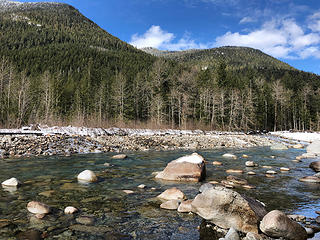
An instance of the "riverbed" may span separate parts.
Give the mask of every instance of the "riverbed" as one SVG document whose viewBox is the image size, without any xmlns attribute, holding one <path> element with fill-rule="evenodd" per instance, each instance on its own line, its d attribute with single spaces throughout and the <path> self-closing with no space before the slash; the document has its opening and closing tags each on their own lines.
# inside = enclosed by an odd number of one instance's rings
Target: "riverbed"
<svg viewBox="0 0 320 240">
<path fill-rule="evenodd" d="M 1 160 L 1 181 L 15 176 L 24 184 L 15 191 L 0 189 L 0 239 L 15 239 L 26 234 L 39 234 L 48 239 L 191 239 L 200 239 L 200 233 L 198 227 L 202 222 L 201 218 L 193 214 L 186 214 L 160 209 L 159 204 L 155 197 L 168 188 L 175 186 L 182 190 L 190 200 L 197 195 L 201 183 L 177 183 L 156 181 L 151 174 L 156 171 L 161 171 L 169 161 L 193 152 L 184 150 L 168 151 L 127 152 L 128 158 L 120 160 L 112 159 L 114 153 L 92 154 L 80 154 L 69 156 L 48 156 Z M 272 150 L 268 147 L 256 147 L 247 149 L 233 148 L 225 148 L 213 150 L 202 150 L 196 151 L 207 159 L 207 175 L 206 182 L 224 180 L 228 174 L 224 171 L 231 168 L 244 170 L 244 174 L 239 175 L 257 188 L 247 190 L 240 188 L 233 189 L 239 192 L 255 198 L 265 203 L 268 211 L 275 209 L 281 210 L 288 214 L 302 214 L 310 218 L 317 218 L 316 210 L 320 211 L 320 184 L 301 183 L 297 180 L 302 177 L 315 174 L 308 166 L 312 159 L 305 159 L 301 162 L 292 162 L 295 157 L 304 153 L 305 149 Z M 53 208 L 53 212 L 43 219 L 38 219 L 28 212 L 26 208 L 27 203 L 34 200 L 42 202 Z M 99 182 L 92 184 L 82 184 L 77 182 L 76 175 L 86 169 L 94 171 L 99 176 Z M 64 216 L 63 209 L 68 206 L 74 206 L 81 211 L 74 216 Z M 269 166 L 279 173 L 273 178 L 266 178 L 265 173 L 268 169 L 261 166 Z M 247 169 L 244 163 L 250 159 L 259 164 L 259 167 Z M 94 221 L 86 226 L 78 219 L 86 215 Z M 239 159 L 228 159 L 221 156 L 225 153 L 231 153 L 237 155 Z M 212 161 L 221 161 L 223 166 L 213 166 Z M 279 172 L 280 167 L 290 168 L 290 172 Z M 258 175 L 250 176 L 245 173 L 253 170 Z M 122 190 L 132 190 L 133 194 L 127 194 Z M 146 185 L 145 190 L 137 187 L 142 184 Z M 242 158 L 243 154 L 247 154 L 250 158 Z"/>
</svg>

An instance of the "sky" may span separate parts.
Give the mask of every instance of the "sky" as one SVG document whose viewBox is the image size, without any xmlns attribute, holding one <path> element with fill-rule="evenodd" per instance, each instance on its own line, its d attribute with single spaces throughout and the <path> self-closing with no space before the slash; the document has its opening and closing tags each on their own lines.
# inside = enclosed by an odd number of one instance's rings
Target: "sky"
<svg viewBox="0 0 320 240">
<path fill-rule="evenodd" d="M 139 48 L 146 47 L 152 47 L 164 50 L 179 50 L 212 48 L 222 46 L 244 46 L 259 49 L 268 54 L 283 61 L 300 70 L 320 74 L 320 0 L 315 0 L 58 0 L 57 2 L 67 3 L 74 6 L 83 14 L 111 34 Z"/>
</svg>

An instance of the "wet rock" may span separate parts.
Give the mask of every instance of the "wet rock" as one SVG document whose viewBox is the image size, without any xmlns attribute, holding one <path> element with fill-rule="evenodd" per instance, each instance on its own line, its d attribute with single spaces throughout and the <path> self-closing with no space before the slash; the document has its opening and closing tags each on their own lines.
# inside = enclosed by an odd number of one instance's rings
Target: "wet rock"
<svg viewBox="0 0 320 240">
<path fill-rule="evenodd" d="M 227 175 L 227 180 L 237 185 L 244 185 L 248 184 L 247 180 L 231 175 L 229 175 L 228 177 Z"/>
<path fill-rule="evenodd" d="M 256 173 L 252 171 L 247 172 L 248 175 L 256 175 Z"/>
<path fill-rule="evenodd" d="M 320 140 L 319 140 L 312 142 L 307 148 L 307 150 L 306 148 L 308 154 L 312 154 L 315 155 L 320 156 Z"/>
<path fill-rule="evenodd" d="M 43 203 L 35 201 L 34 201 L 27 203 L 27 210 L 32 213 L 35 214 L 48 214 L 50 211 L 50 207 Z"/>
<path fill-rule="evenodd" d="M 239 231 L 247 233 L 248 232 L 253 232 L 258 233 L 258 223 L 263 217 L 266 213 L 264 206 L 259 202 L 253 199 L 246 197 L 241 196 L 239 193 L 223 187 L 215 186 L 214 188 L 197 195 L 192 204 L 193 212 L 216 225 L 222 228 L 230 228 L 232 227 Z"/>
<path fill-rule="evenodd" d="M 162 200 L 183 200 L 185 198 L 185 194 L 180 190 L 174 187 L 175 188 L 172 188 L 168 189 L 156 197 Z"/>
<path fill-rule="evenodd" d="M 167 201 L 161 204 L 160 207 L 160 208 L 170 210 L 177 210 L 179 206 L 180 202 L 179 200 L 171 200 Z"/>
<path fill-rule="evenodd" d="M 222 157 L 227 158 L 237 159 L 237 156 L 233 154 L 227 153 L 225 154 L 223 154 Z"/>
<path fill-rule="evenodd" d="M 237 169 L 229 169 L 225 171 L 227 172 L 225 173 L 230 173 L 243 174 L 243 170 Z"/>
<path fill-rule="evenodd" d="M 245 164 L 246 167 L 256 167 L 259 165 L 255 163 L 256 162 L 251 161 L 247 161 Z"/>
<path fill-rule="evenodd" d="M 146 185 L 142 184 L 138 186 L 138 188 L 143 189 L 147 188 L 146 187 Z"/>
<path fill-rule="evenodd" d="M 292 220 L 300 222 L 302 222 L 306 220 L 306 216 L 301 215 L 297 215 L 293 214 L 295 215 L 288 215 L 288 217 Z"/>
<path fill-rule="evenodd" d="M 83 182 L 97 182 L 97 180 L 98 180 L 96 175 L 93 171 L 89 170 L 86 170 L 82 172 L 77 176 L 78 181 Z"/>
<path fill-rule="evenodd" d="M 307 233 L 308 237 L 308 238 L 313 237 L 315 233 L 313 229 L 308 227 L 305 228 L 305 229 Z"/>
<path fill-rule="evenodd" d="M 266 170 L 266 174 L 271 175 L 277 174 L 277 172 L 272 170 L 268 170 L 267 172 Z"/>
<path fill-rule="evenodd" d="M 156 175 L 156 179 L 168 180 L 175 181 L 193 181 L 197 182 L 202 180 L 205 178 L 206 174 L 205 162 L 204 158 L 200 155 L 196 153 L 193 153 L 193 154 L 182 157 L 170 162 L 163 171 Z"/>
<path fill-rule="evenodd" d="M 209 189 L 213 188 L 213 185 L 210 183 L 204 183 L 206 184 L 202 184 L 199 189 L 200 194 L 201 193 Z"/>
<path fill-rule="evenodd" d="M 307 233 L 305 229 L 300 225 L 297 223 L 293 221 L 282 212 L 277 210 L 274 210 L 265 215 L 262 221 L 261 222 L 260 227 L 261 231 L 267 235 L 268 236 L 275 238 L 282 238 L 280 237 L 290 240 L 306 240 L 307 238 Z"/>
<path fill-rule="evenodd" d="M 42 239 L 41 234 L 39 231 L 35 230 L 29 230 L 27 231 L 18 233 L 16 237 L 17 240 L 40 240 Z"/>
<path fill-rule="evenodd" d="M 133 194 L 135 192 L 131 190 L 123 190 L 124 193 L 129 194 Z"/>
<path fill-rule="evenodd" d="M 320 161 L 316 161 L 318 162 L 313 162 L 308 166 L 316 172 L 320 172 Z"/>
<path fill-rule="evenodd" d="M 307 177 L 300 178 L 299 181 L 303 182 L 316 183 L 320 183 L 320 178 L 312 176 L 305 176 Z"/>
<path fill-rule="evenodd" d="M 77 223 L 84 225 L 94 225 L 95 222 L 95 218 L 91 216 L 81 216 L 75 219 Z"/>
<path fill-rule="evenodd" d="M 38 194 L 39 195 L 44 196 L 48 198 L 52 197 L 55 192 L 54 190 L 47 190 L 49 191 L 45 191 Z"/>
<path fill-rule="evenodd" d="M 280 169 L 281 172 L 286 172 L 290 171 L 290 168 L 282 167 Z"/>
<path fill-rule="evenodd" d="M 245 154 L 244 155 L 243 153 L 242 158 L 249 158 L 249 156 Z"/>
<path fill-rule="evenodd" d="M 65 208 L 64 211 L 65 214 L 73 214 L 79 211 L 78 210 L 78 209 L 72 206 L 69 206 Z"/>
<path fill-rule="evenodd" d="M 288 148 L 286 145 L 282 144 L 274 144 L 269 148 L 272 150 L 287 150 Z"/>
<path fill-rule="evenodd" d="M 20 181 L 18 179 L 14 178 L 11 178 L 7 180 L 6 179 L 3 183 L 2 181 L 2 186 L 9 187 L 17 187 L 21 185 Z"/>
<path fill-rule="evenodd" d="M 123 154 L 120 154 L 112 156 L 112 159 L 120 159 L 118 160 L 123 159 L 127 158 L 127 155 Z"/>
<path fill-rule="evenodd" d="M 212 164 L 216 166 L 220 166 L 224 164 L 223 163 L 218 161 L 214 161 Z"/>
<path fill-rule="evenodd" d="M 179 206 L 178 208 L 178 212 L 185 213 L 193 212 L 192 211 L 192 201 L 194 200 L 185 200 L 187 201 L 182 201 Z"/>
<path fill-rule="evenodd" d="M 243 185 L 242 187 L 245 189 L 255 189 L 256 187 L 252 185 Z"/>
<path fill-rule="evenodd" d="M 308 152 L 306 153 L 305 153 L 301 155 L 301 159 L 304 158 L 309 159 L 318 157 L 317 156 L 317 155 L 313 153 Z"/>
<path fill-rule="evenodd" d="M 315 174 L 312 176 L 320 178 L 320 172 Z"/>
</svg>

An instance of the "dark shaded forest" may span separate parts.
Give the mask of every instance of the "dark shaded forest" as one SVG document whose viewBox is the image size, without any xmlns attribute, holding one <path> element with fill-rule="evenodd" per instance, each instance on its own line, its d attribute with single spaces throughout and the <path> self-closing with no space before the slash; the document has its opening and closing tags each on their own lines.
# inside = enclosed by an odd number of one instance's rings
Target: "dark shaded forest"
<svg viewBox="0 0 320 240">
<path fill-rule="evenodd" d="M 258 129 L 277 130 L 320 130 L 320 76 L 313 74 L 299 71 L 255 49 L 235 47 L 227 47 L 207 50 L 167 54 L 156 57 L 139 50 L 114 37 L 83 16 L 71 6 L 60 4 L 53 7 L 25 8 L 5 11 L 0 13 L 0 125 L 4 127 L 16 127 L 31 123 L 56 124 L 69 124 L 95 126 L 142 126 L 182 128 L 198 128 L 218 130 L 241 130 L 245 131 Z"/>
</svg>

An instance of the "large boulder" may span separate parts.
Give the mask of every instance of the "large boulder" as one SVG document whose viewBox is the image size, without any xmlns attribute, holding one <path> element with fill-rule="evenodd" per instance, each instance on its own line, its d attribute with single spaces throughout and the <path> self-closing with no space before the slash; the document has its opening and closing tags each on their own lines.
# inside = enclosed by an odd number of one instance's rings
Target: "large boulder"
<svg viewBox="0 0 320 240">
<path fill-rule="evenodd" d="M 206 175 L 205 161 L 203 157 L 197 153 L 193 153 L 193 154 L 182 157 L 172 161 L 168 164 L 164 170 L 156 175 L 155 178 L 158 179 L 173 181 L 191 181 L 198 182 L 204 179 Z"/>
<path fill-rule="evenodd" d="M 299 224 L 293 221 L 282 212 L 278 210 L 274 210 L 265 215 L 265 216 L 261 222 L 260 227 L 261 231 L 267 235 L 273 238 L 284 238 L 288 240 L 306 240 L 307 238 L 307 233 L 305 229 Z"/>
<path fill-rule="evenodd" d="M 317 140 L 313 142 L 306 148 L 308 149 L 306 149 L 308 154 L 313 154 L 319 156 L 320 156 L 320 140 Z"/>
<path fill-rule="evenodd" d="M 320 172 L 320 161 L 316 161 L 318 162 L 313 162 L 308 166 L 316 172 Z"/>
<path fill-rule="evenodd" d="M 213 188 L 206 191 L 200 194 L 198 194 L 192 203 L 192 211 L 197 214 L 221 228 L 228 229 L 232 227 L 239 231 L 247 233 L 247 232 L 251 232 L 258 233 L 258 225 L 266 213 L 267 213 L 263 205 L 259 202 L 253 199 L 247 197 L 243 197 L 238 193 L 229 189 L 219 186 L 214 186 Z"/>
</svg>

